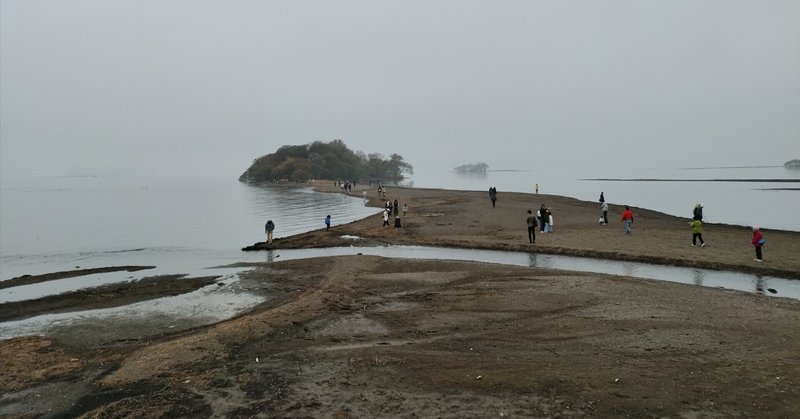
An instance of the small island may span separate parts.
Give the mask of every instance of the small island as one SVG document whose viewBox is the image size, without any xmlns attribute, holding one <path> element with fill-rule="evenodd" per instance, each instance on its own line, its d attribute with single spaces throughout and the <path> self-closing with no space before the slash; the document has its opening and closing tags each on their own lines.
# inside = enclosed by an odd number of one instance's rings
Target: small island
<svg viewBox="0 0 800 419">
<path fill-rule="evenodd" d="M 489 167 L 485 162 L 475 163 L 475 164 L 471 163 L 465 164 L 454 168 L 454 171 L 460 173 L 485 173 Z"/>
<path fill-rule="evenodd" d="M 362 180 L 367 179 L 386 180 L 394 182 L 403 180 L 407 174 L 413 174 L 413 166 L 405 161 L 401 155 L 395 153 L 390 155 L 388 160 L 378 153 L 367 154 L 349 149 L 342 140 L 337 139 L 327 143 L 319 141 L 304 145 L 284 145 L 275 152 L 255 159 L 252 165 L 238 178 L 242 182 L 264 182 L 285 180 L 299 182 L 303 182 L 313 179 Z"/>
<path fill-rule="evenodd" d="M 785 163 L 784 166 L 785 168 L 794 169 L 800 169 L 800 159 L 794 159 Z"/>
</svg>

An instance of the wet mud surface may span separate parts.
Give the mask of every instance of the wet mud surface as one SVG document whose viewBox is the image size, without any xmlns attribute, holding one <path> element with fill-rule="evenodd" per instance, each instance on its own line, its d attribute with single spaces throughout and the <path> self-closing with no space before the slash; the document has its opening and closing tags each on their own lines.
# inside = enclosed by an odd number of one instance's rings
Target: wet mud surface
<svg viewBox="0 0 800 419">
<path fill-rule="evenodd" d="M 24 275 L 0 282 L 0 289 L 33 284 L 61 279 L 77 277 L 94 274 L 124 271 L 131 272 L 150 269 L 154 269 L 156 266 L 114 266 L 112 267 L 91 268 L 85 269 L 78 269 L 67 271 L 56 272 L 38 275 Z"/>
<path fill-rule="evenodd" d="M 34 299 L 15 302 L 8 302 L 0 304 L 0 321 L 18 320 L 42 314 L 56 313 L 116 307 L 157 298 L 187 293 L 214 283 L 220 276 L 214 276 L 185 278 L 185 275 L 161 275 L 150 277 L 146 277 L 135 281 L 118 283 L 83 289 L 71 292 Z M 52 280 L 61 278 L 49 278 Z M 44 282 L 43 279 L 36 282 Z"/>
<path fill-rule="evenodd" d="M 215 325 L 153 339 L 129 340 L 78 350 L 48 339 L 28 337 L 0 342 L 0 368 L 8 372 L 1 380 L 0 414 L 24 417 L 56 416 L 109 417 L 482 417 L 611 417 L 793 417 L 800 402 L 800 364 L 795 357 L 800 351 L 800 302 L 735 292 L 610 276 L 478 263 L 389 259 L 367 256 L 346 256 L 282 262 L 261 266 L 246 274 L 243 282 L 264 287 L 275 297 L 248 313 Z M 36 397 L 46 391 L 63 391 L 58 398 Z"/>
</svg>

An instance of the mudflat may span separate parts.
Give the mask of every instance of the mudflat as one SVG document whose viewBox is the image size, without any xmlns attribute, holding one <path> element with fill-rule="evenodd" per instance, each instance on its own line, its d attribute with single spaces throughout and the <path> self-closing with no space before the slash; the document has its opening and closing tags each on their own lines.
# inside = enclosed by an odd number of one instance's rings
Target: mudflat
<svg viewBox="0 0 800 419">
<path fill-rule="evenodd" d="M 235 319 L 187 331 L 94 345 L 63 339 L 24 337 L 0 342 L 1 414 L 19 417 L 488 417 L 796 417 L 800 407 L 800 301 L 732 291 L 617 276 L 467 262 L 391 259 L 368 256 L 342 256 L 259 264 L 240 279 L 268 290 L 266 302 Z M 599 204 L 555 196 L 501 193 L 493 209 L 487 193 L 388 188 L 387 198 L 410 206 L 400 228 L 382 227 L 381 215 L 322 231 L 275 240 L 270 248 L 293 248 L 350 243 L 342 235 L 360 236 L 365 243 L 418 244 L 568 254 L 798 277 L 800 242 L 798 233 L 766 230 L 765 262 L 754 263 L 748 227 L 705 225 L 706 248 L 692 247 L 688 220 L 636 207 L 633 236 L 625 236 L 619 223 L 620 205 L 611 205 L 610 225 L 598 226 Z M 526 210 L 535 211 L 543 203 L 553 209 L 555 233 L 537 235 L 536 245 L 527 243 Z M 371 204 L 380 203 L 371 188 L 368 192 Z"/>
</svg>

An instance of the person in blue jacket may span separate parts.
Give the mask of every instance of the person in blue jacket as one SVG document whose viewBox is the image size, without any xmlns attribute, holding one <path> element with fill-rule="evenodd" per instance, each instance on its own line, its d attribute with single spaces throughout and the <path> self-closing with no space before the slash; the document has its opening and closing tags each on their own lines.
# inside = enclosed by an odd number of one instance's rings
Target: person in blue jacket
<svg viewBox="0 0 800 419">
<path fill-rule="evenodd" d="M 327 215 L 325 219 L 326 231 L 330 229 L 331 221 L 331 216 L 329 215 Z"/>
</svg>

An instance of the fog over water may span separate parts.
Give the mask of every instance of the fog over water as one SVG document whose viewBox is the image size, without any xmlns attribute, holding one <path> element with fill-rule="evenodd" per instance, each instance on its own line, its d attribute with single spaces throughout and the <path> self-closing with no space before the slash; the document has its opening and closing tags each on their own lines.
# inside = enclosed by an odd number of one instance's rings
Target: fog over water
<svg viewBox="0 0 800 419">
<path fill-rule="evenodd" d="M 39 176 L 215 174 L 237 177 L 257 157 L 284 145 L 340 138 L 353 149 L 388 154 L 396 151 L 419 170 L 448 169 L 464 163 L 484 161 L 497 170 L 570 165 L 673 169 L 685 167 L 779 165 L 800 155 L 800 2 L 794 1 L 552 1 L 300 1 L 49 1 L 3 0 L 0 4 L 0 179 Z"/>
</svg>

